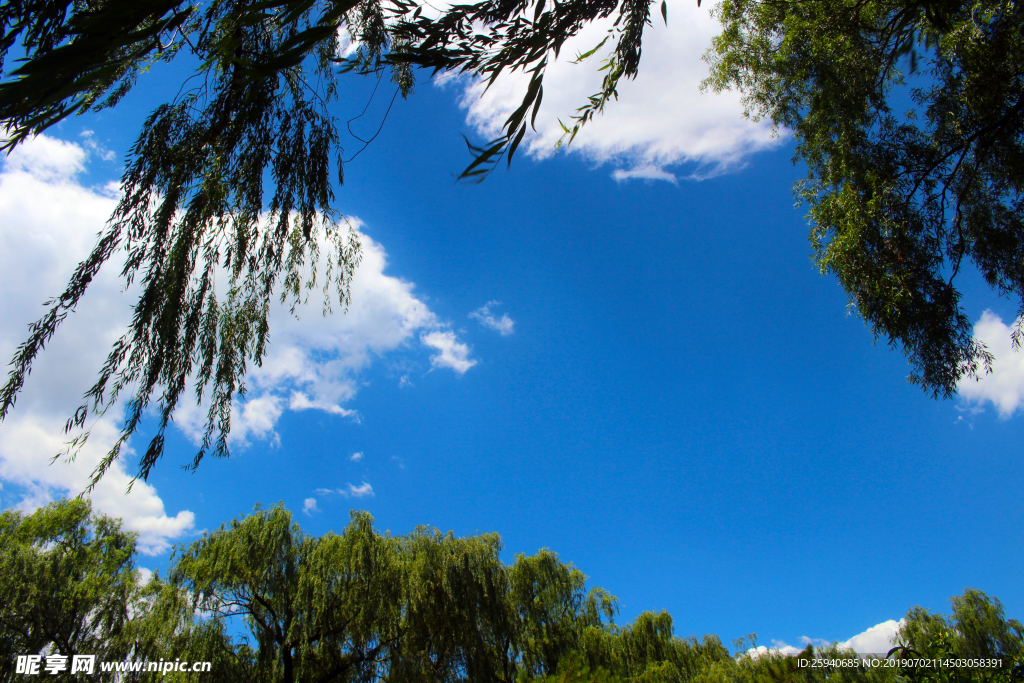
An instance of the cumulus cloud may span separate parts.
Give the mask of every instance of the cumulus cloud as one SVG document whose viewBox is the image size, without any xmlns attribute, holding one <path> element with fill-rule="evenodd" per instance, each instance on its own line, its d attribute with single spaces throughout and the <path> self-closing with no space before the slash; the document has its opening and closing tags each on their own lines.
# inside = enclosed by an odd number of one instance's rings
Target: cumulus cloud
<svg viewBox="0 0 1024 683">
<path fill-rule="evenodd" d="M 349 404 L 364 381 L 361 375 L 383 354 L 430 352 L 434 367 L 448 367 L 461 375 L 473 365 L 467 345 L 416 296 L 413 284 L 387 273 L 387 253 L 353 218 L 352 223 L 362 247 L 362 259 L 351 284 L 352 303 L 347 313 L 322 317 L 323 293 L 313 292 L 297 318 L 282 305 L 271 309 L 272 340 L 262 366 L 251 368 L 246 378 L 248 393 L 233 406 L 231 444 L 241 447 L 253 440 L 279 441 L 275 426 L 286 411 L 318 410 L 350 419 L 360 416 Z M 41 303 L 62 291 L 72 270 L 90 251 L 117 203 L 117 184 L 92 187 L 79 180 L 90 158 L 107 153 L 86 134 L 82 145 L 43 135 L 22 145 L 4 159 L 0 174 L 0 271 L 5 273 L 3 295 L 0 299 L 0 356 L 10 359 L 26 334 L 26 325 L 42 315 Z M 75 313 L 70 315 L 35 364 L 15 409 L 0 426 L 0 479 L 20 485 L 21 507 L 28 510 L 65 495 L 77 495 L 87 487 L 93 470 L 118 437 L 119 414 L 116 406 L 90 424 L 92 435 L 73 463 L 48 465 L 52 456 L 64 449 L 61 427 L 78 405 L 83 392 L 90 387 L 113 342 L 124 332 L 131 317 L 132 291 L 125 293 L 115 266 L 100 271 Z M 142 552 L 161 553 L 173 540 L 193 529 L 194 515 L 186 509 L 169 516 L 154 486 L 135 481 L 129 496 L 124 495 L 134 454 L 129 448 L 90 495 L 97 510 L 124 519 L 127 528 L 139 532 Z M 175 425 L 192 440 L 201 438 L 206 419 L 206 408 L 184 400 L 175 415 Z M 345 491 L 348 496 L 373 495 L 368 484 Z"/>
<path fill-rule="evenodd" d="M 246 445 L 251 438 L 277 442 L 274 426 L 285 410 L 297 411 L 316 410 L 359 421 L 359 411 L 346 406 L 356 395 L 363 380 L 360 375 L 385 354 L 410 350 L 419 333 L 421 346 L 437 351 L 431 360 L 434 367 L 447 367 L 461 374 L 477 363 L 469 358 L 469 347 L 414 294 L 415 285 L 385 272 L 388 264 L 385 249 L 361 230 L 363 224 L 356 218 L 348 219 L 361 246 L 361 260 L 351 283 L 351 304 L 346 312 L 323 317 L 324 291 L 313 290 L 305 304 L 297 309 L 298 318 L 276 300 L 271 310 L 272 338 L 262 365 L 251 369 L 246 377 L 250 398 L 233 409 L 230 444 Z M 196 442 L 200 442 L 206 422 L 206 411 L 193 404 L 180 406 L 174 421 Z"/>
<path fill-rule="evenodd" d="M 894 645 L 897 630 L 906 622 L 902 620 L 888 620 L 871 627 L 865 631 L 852 637 L 848 640 L 838 643 L 840 648 L 853 650 L 859 654 L 886 654 Z"/>
<path fill-rule="evenodd" d="M 351 455 L 349 459 L 353 462 L 359 462 L 363 459 L 364 455 L 362 452 L 356 452 Z"/>
<path fill-rule="evenodd" d="M 771 639 L 772 647 L 763 646 L 765 645 L 750 648 L 743 654 L 754 659 L 770 654 L 775 655 L 792 656 L 799 653 L 802 649 L 786 644 L 785 642 Z"/>
<path fill-rule="evenodd" d="M 1011 338 L 1013 331 L 999 316 L 987 309 L 974 326 L 974 338 L 983 342 L 995 358 L 991 373 L 985 374 L 976 380 L 968 378 L 962 379 L 957 388 L 959 396 L 966 402 L 980 407 L 987 402 L 992 403 L 997 409 L 1001 418 L 1007 419 L 1015 413 L 1024 399 L 1024 352 L 1013 348 Z M 1014 328 L 1022 323 L 1019 318 L 1012 323 Z"/>
<path fill-rule="evenodd" d="M 305 499 L 303 503 L 303 511 L 307 516 L 311 516 L 313 512 L 320 512 L 317 506 L 317 500 L 311 497 Z"/>
<path fill-rule="evenodd" d="M 10 359 L 26 332 L 25 325 L 41 315 L 40 302 L 62 291 L 66 279 L 78 261 L 88 253 L 117 201 L 109 189 L 81 186 L 76 178 L 84 169 L 90 153 L 82 146 L 41 135 L 17 149 L 4 160 L 0 176 L 0 272 L 5 272 L 4 296 L 0 297 L 0 355 Z M 78 495 L 88 486 L 93 470 L 118 437 L 116 409 L 98 418 L 91 426 L 92 435 L 72 463 L 50 463 L 53 456 L 64 450 L 63 423 L 77 405 L 82 391 L 90 386 L 110 346 L 124 328 L 131 314 L 129 302 L 121 295 L 116 273 L 100 272 L 76 313 L 70 316 L 38 360 L 14 411 L 0 425 L 0 479 L 22 486 L 24 493 L 18 507 L 27 511 L 60 497 Z M 172 541 L 194 529 L 194 514 L 186 509 L 169 516 L 155 487 L 137 480 L 125 496 L 131 478 L 122 462 L 115 463 L 89 496 L 96 511 L 123 519 L 126 530 L 139 532 L 139 551 L 155 555 L 166 551 Z"/>
<path fill-rule="evenodd" d="M 144 567 L 136 567 L 137 577 L 137 583 L 143 586 L 147 585 L 151 580 L 154 575 L 153 571 Z"/>
<path fill-rule="evenodd" d="M 276 305 L 271 314 L 272 340 L 262 366 L 251 370 L 247 379 L 257 397 L 268 397 L 267 402 L 245 423 L 243 414 L 243 436 L 250 433 L 259 438 L 267 434 L 285 407 L 293 411 L 313 409 L 356 420 L 360 419 L 358 411 L 345 405 L 355 397 L 362 381 L 359 375 L 385 354 L 410 350 L 420 332 L 421 346 L 437 349 L 429 340 L 443 338 L 451 341 L 449 352 L 458 360 L 455 364 L 433 363 L 462 374 L 477 361 L 469 360 L 469 348 L 457 341 L 457 335 L 432 312 L 415 294 L 414 284 L 386 273 L 387 255 L 383 246 L 361 231 L 362 223 L 351 217 L 350 222 L 361 245 L 361 260 L 351 283 L 351 305 L 346 313 L 337 312 L 326 317 L 321 314 L 324 304 L 322 291 L 313 292 L 306 304 L 298 309 L 298 318 L 282 305 Z"/>
<path fill-rule="evenodd" d="M 439 352 L 431 357 L 431 362 L 434 367 L 440 367 L 449 368 L 462 375 L 478 362 L 469 358 L 470 350 L 466 344 L 457 341 L 455 333 L 449 330 L 435 330 L 430 332 L 424 333 L 420 337 L 422 344 L 435 349 Z"/>
<path fill-rule="evenodd" d="M 20 174 L 28 176 L 20 178 L 23 182 L 30 178 L 38 182 L 65 185 L 74 183 L 75 177 L 84 171 L 86 162 L 89 156 L 87 150 L 77 144 L 43 135 L 17 147 L 4 161 L 4 174 Z"/>
<path fill-rule="evenodd" d="M 888 620 L 871 627 L 847 640 L 834 643 L 838 649 L 852 650 L 860 655 L 885 655 L 895 644 L 897 630 L 904 625 L 905 619 L 898 620 Z M 792 646 L 781 640 L 771 640 L 772 647 L 760 646 L 748 649 L 744 654 L 754 658 L 766 655 L 770 653 L 789 656 L 795 655 L 802 651 L 808 644 L 817 647 L 830 647 L 834 642 L 826 639 L 800 636 L 801 647 Z"/>
<path fill-rule="evenodd" d="M 113 419 L 102 418 L 93 426 L 91 437 L 72 462 L 58 461 L 51 465 L 51 459 L 64 448 L 61 419 L 32 412 L 7 418 L 0 429 L 0 479 L 24 487 L 27 491 L 18 507 L 27 513 L 58 498 L 79 495 L 89 484 L 93 470 L 117 438 L 117 426 Z M 129 493 L 125 493 L 132 479 L 122 464 L 116 462 L 88 496 L 95 510 L 109 516 L 122 518 L 125 530 L 139 532 L 138 548 L 143 554 L 156 555 L 167 551 L 172 541 L 193 530 L 195 518 L 191 511 L 181 510 L 174 516 L 168 515 L 155 487 L 143 481 L 134 481 Z"/>
<path fill-rule="evenodd" d="M 711 175 L 740 164 L 748 154 L 776 145 L 769 123 L 745 120 L 738 92 L 700 93 L 700 83 L 709 73 L 702 56 L 721 27 L 708 11 L 708 3 L 699 9 L 690 1 L 668 0 L 668 26 L 659 21 L 645 28 L 640 72 L 635 80 L 620 82 L 618 99 L 582 128 L 568 149 L 592 161 L 614 165 L 617 179 L 674 180 L 675 175 L 662 169 L 668 166 L 690 162 L 696 164 L 695 178 Z M 576 55 L 589 51 L 607 35 L 612 19 L 590 25 L 563 47 L 558 58 L 551 57 L 544 83 L 543 103 L 536 120 L 536 132 L 528 128 L 522 148 L 537 159 L 550 156 L 563 133 L 559 118 L 566 123 L 589 96 L 599 91 L 604 72 L 598 70 L 608 50 L 599 51 L 585 63 L 571 64 Z M 458 83 L 461 104 L 467 111 L 467 120 L 485 139 L 497 138 L 507 117 L 520 105 L 532 74 L 518 72 L 503 76 L 485 91 L 484 84 L 466 79 L 446 79 Z"/>
<path fill-rule="evenodd" d="M 490 309 L 493 306 L 501 305 L 499 301 L 491 301 L 479 308 L 473 311 L 469 314 L 470 318 L 478 320 L 483 326 L 497 331 L 504 336 L 514 333 L 514 322 L 508 315 L 503 313 L 500 319 L 493 316 Z"/>
</svg>

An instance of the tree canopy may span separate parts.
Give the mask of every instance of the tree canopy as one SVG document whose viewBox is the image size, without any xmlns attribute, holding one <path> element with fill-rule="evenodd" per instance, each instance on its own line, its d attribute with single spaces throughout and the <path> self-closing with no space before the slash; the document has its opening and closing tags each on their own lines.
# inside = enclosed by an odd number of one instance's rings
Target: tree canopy
<svg viewBox="0 0 1024 683">
<path fill-rule="evenodd" d="M 138 605 L 139 594 L 134 563 L 135 538 L 121 530 L 118 521 L 92 514 L 88 503 L 76 500 L 54 504 L 26 517 L 12 510 L 0 514 L 0 625 L 3 631 L 0 641 L 0 659 L 12 663 L 17 655 L 33 654 L 52 646 L 68 657 L 80 654 L 98 654 L 115 659 L 128 655 L 123 636 L 133 607 Z"/>
<path fill-rule="evenodd" d="M 531 74 L 527 91 L 498 138 L 477 147 L 462 179 L 482 180 L 503 157 L 510 161 L 542 103 L 544 71 L 569 39 L 596 20 L 615 18 L 606 38 L 577 59 L 604 54 L 602 86 L 563 128 L 568 141 L 616 96 L 619 82 L 638 73 L 644 29 L 658 13 L 652 0 L 487 0 L 437 11 L 414 0 L 210 0 L 192 5 L 178 0 L 26 0 L 0 6 L 0 120 L 5 121 L 7 150 L 71 114 L 115 106 L 146 71 L 182 56 L 195 70 L 173 99 L 154 108 L 129 154 L 118 206 L 94 248 L 20 345 L 0 397 L 0 420 L 10 413 L 35 360 L 102 266 L 117 254 L 124 258 L 122 277 L 141 288 L 129 329 L 114 345 L 81 406 L 66 424 L 73 450 L 85 440 L 87 418 L 128 400 L 121 436 L 96 469 L 94 483 L 116 459 L 154 401 L 159 421 L 137 471 L 145 479 L 163 453 L 166 429 L 180 401 L 190 392 L 207 407 L 206 429 L 192 467 L 209 454 L 227 456 L 232 403 L 243 392 L 246 369 L 262 361 L 269 341 L 269 306 L 274 297 L 297 304 L 306 288 L 324 286 L 344 309 L 359 256 L 358 239 L 335 220 L 334 193 L 345 177 L 331 102 L 343 97 L 339 73 L 390 73 L 398 93 L 411 93 L 416 67 L 466 73 L 490 82 L 516 69 Z M 810 169 L 797 194 L 810 205 L 811 245 L 822 273 L 834 273 L 871 329 L 908 354 L 915 382 L 936 396 L 951 396 L 960 380 L 988 369 L 992 357 L 974 337 L 954 281 L 965 264 L 973 264 L 999 293 L 1024 301 L 1024 250 L 1021 195 L 1024 117 L 1022 9 L 1005 0 L 724 0 L 714 9 L 724 28 L 710 51 L 710 87 L 743 89 L 750 116 L 765 116 L 797 135 L 797 155 Z M 898 113 L 893 99 L 908 87 L 905 69 L 924 76 L 910 92 L 912 112 Z M 360 47 L 351 58 L 338 53 L 343 31 Z M 327 264 L 318 283 L 316 263 Z"/>
<path fill-rule="evenodd" d="M 375 531 L 370 515 L 355 511 L 343 533 L 313 537 L 303 532 L 283 506 L 257 510 L 175 550 L 165 581 L 155 575 L 144 585 L 133 567 L 134 536 L 120 531 L 118 522 L 91 512 L 87 502 L 54 503 L 27 516 L 11 511 L 0 517 L 0 642 L 5 660 L 37 654 L 48 659 L 96 654 L 99 680 L 190 681 L 455 683 L 487 681 L 513 683 L 902 683 L 999 683 L 1020 680 L 1024 633 L 1019 622 L 1006 618 L 999 601 L 970 589 L 954 599 L 950 618 L 913 607 L 898 634 L 898 653 L 909 662 L 926 658 L 1001 658 L 1000 668 L 808 667 L 775 651 L 752 657 L 743 643 L 734 657 L 715 636 L 677 638 L 669 613 L 642 612 L 630 625 L 616 625 L 617 600 L 601 588 L 587 589 L 585 575 L 547 549 L 503 563 L 496 533 L 462 538 L 424 526 L 403 537 Z M 132 664 L 179 661 L 210 663 L 210 671 L 132 669 Z M 849 659 L 857 655 L 834 646 L 804 649 L 803 659 Z M 65 669 L 57 680 L 79 680 Z"/>
</svg>

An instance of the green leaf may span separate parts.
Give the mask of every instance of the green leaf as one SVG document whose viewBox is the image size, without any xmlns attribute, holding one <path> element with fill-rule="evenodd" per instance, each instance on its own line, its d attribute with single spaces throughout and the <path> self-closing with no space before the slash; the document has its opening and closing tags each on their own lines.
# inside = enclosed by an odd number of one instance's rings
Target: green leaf
<svg viewBox="0 0 1024 683">
<path fill-rule="evenodd" d="M 525 134 L 526 130 L 526 126 L 524 124 L 519 130 L 509 149 L 507 160 L 507 165 L 510 166 L 514 154 Z"/>
</svg>

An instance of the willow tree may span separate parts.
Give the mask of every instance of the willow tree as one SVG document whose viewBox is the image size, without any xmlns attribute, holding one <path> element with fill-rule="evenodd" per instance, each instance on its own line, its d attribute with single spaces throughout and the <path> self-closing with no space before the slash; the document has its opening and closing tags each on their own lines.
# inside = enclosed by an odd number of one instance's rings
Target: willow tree
<svg viewBox="0 0 1024 683">
<path fill-rule="evenodd" d="M 811 668 L 776 652 L 759 657 L 731 655 L 715 636 L 678 638 L 669 613 L 644 612 L 622 627 L 613 622 L 617 601 L 601 588 L 587 589 L 584 574 L 549 550 L 503 563 L 496 533 L 462 538 L 424 526 L 403 537 L 375 531 L 369 514 L 355 511 L 341 534 L 306 535 L 283 506 L 257 510 L 175 550 L 164 582 L 156 576 L 142 586 L 134 569 L 134 536 L 121 531 L 117 521 L 91 514 L 85 502 L 56 503 L 28 516 L 7 511 L 0 520 L 0 657 L 9 662 L 24 654 L 97 655 L 95 674 L 102 681 L 251 681 L 255 683 L 875 683 L 1014 683 L 1024 674 L 1024 627 L 1005 616 L 1000 602 L 970 588 L 954 599 L 951 617 L 912 608 L 898 634 L 902 661 L 912 663 L 934 658 L 1002 660 L 1002 667 L 925 669 L 831 665 Z M 152 671 L 141 664 L 160 661 L 211 662 L 210 671 Z M 851 659 L 859 655 L 836 646 L 805 649 L 801 658 Z M 80 680 L 79 674 L 66 669 L 56 680 Z M 114 671 L 101 662 L 129 665 Z"/>
<path fill-rule="evenodd" d="M 312 538 L 293 523 L 289 512 L 280 506 L 233 521 L 174 554 L 168 578 L 171 585 L 194 598 L 190 609 L 209 614 L 214 621 L 242 618 L 251 635 L 254 669 L 269 680 L 280 681 L 430 683 L 441 681 L 518 681 L 531 672 L 540 644 L 534 634 L 550 625 L 521 618 L 531 610 L 555 614 L 567 633 L 577 634 L 543 649 L 543 655 L 557 661 L 580 649 L 580 626 L 596 625 L 587 614 L 581 573 L 546 551 L 532 558 L 521 556 L 509 567 L 500 560 L 501 543 L 496 533 L 462 538 L 424 527 L 400 538 L 376 532 L 368 514 L 353 512 L 349 526 L 341 533 Z M 538 564 L 550 569 L 533 578 L 529 602 L 513 587 Z M 580 578 L 567 583 L 557 578 L 563 575 Z"/>
<path fill-rule="evenodd" d="M 491 144 L 469 171 L 507 151 L 509 159 L 526 131 L 528 110 L 539 107 L 546 58 L 590 21 L 616 14 L 621 21 L 604 87 L 579 117 L 582 124 L 612 96 L 619 78 L 636 74 L 642 30 L 648 18 L 650 0 L 538 4 L 527 14 L 528 3 L 489 2 L 453 9 L 436 20 L 421 14 L 426 5 L 406 0 L 213 0 L 192 4 L 181 0 L 24 0 L 0 5 L 0 118 L 7 130 L 0 148 L 8 150 L 71 115 L 115 106 L 151 67 L 180 58 L 195 68 L 172 100 L 155 107 L 130 151 L 122 183 L 123 196 L 91 254 L 76 268 L 65 291 L 46 302 L 47 310 L 15 353 L 7 383 L 0 392 L 0 420 L 9 414 L 35 359 L 82 296 L 101 267 L 119 253 L 125 282 L 139 281 L 141 291 L 128 332 L 115 343 L 83 403 L 66 424 L 73 449 L 83 443 L 86 420 L 126 399 L 126 416 L 119 439 L 95 471 L 93 483 L 112 465 L 154 401 L 160 419 L 142 458 L 137 475 L 145 479 L 163 453 L 166 428 L 183 396 L 194 387 L 197 402 L 208 401 L 206 428 L 193 468 L 209 453 L 226 456 L 232 402 L 239 395 L 247 367 L 262 362 L 270 336 L 268 316 L 271 299 L 299 301 L 303 287 L 324 286 L 344 309 L 360 249 L 354 233 L 338 228 L 332 200 L 344 177 L 338 131 L 329 103 L 340 98 L 338 73 L 379 74 L 387 69 L 403 97 L 413 88 L 413 65 L 465 71 L 492 79 L 511 69 L 530 68 L 535 76 L 521 108 L 508 120 L 505 140 Z M 354 57 L 341 57 L 339 40 L 347 32 L 359 47 Z M 326 282 L 316 283 L 316 262 L 326 252 Z M 218 272 L 230 281 L 226 294 L 214 288 Z M 473 22 L 484 22 L 486 35 L 475 35 Z M 11 56 L 25 53 L 10 69 Z"/>
<path fill-rule="evenodd" d="M 578 569 L 559 560 L 556 554 L 548 550 L 543 550 L 531 557 L 519 554 L 509 572 L 510 600 L 517 620 L 522 653 L 521 668 L 525 675 L 540 677 L 553 676 L 566 666 L 575 667 L 575 663 L 566 661 L 567 653 L 579 652 L 593 629 L 604 633 L 606 624 L 612 623 L 617 610 L 616 599 L 599 587 L 585 592 L 585 575 Z"/>
<path fill-rule="evenodd" d="M 19 657 L 36 657 L 37 673 L 56 681 L 79 681 L 84 676 L 101 681 L 188 681 L 190 673 L 132 669 L 132 664 L 161 661 L 210 662 L 210 670 L 201 674 L 203 680 L 213 683 L 253 680 L 256 670 L 251 652 L 244 643 L 233 643 L 222 621 L 198 618 L 187 593 L 153 575 L 145 583 L 135 566 L 136 534 L 121 530 L 121 521 L 93 512 L 89 503 L 78 499 L 54 502 L 27 515 L 12 510 L 0 514 L 0 661 L 5 662 L 0 670 L 11 670 Z M 22 680 L 3 674 L 2 680 Z"/>
<path fill-rule="evenodd" d="M 89 505 L 80 501 L 65 501 L 44 507 L 29 515 L 10 510 L 0 514 L 0 624 L 4 637 L 0 639 L 0 658 L 12 664 L 15 656 L 53 651 L 66 655 L 70 664 L 74 655 L 102 653 L 113 657 L 122 655 L 127 646 L 120 637 L 139 598 L 134 560 L 135 537 L 121 529 L 119 521 L 93 514 Z"/>
<path fill-rule="evenodd" d="M 901 657 L 1000 661 L 1000 666 L 963 667 L 942 671 L 930 671 L 925 668 L 910 668 L 905 672 L 910 678 L 931 683 L 962 683 L 1016 681 L 1024 679 L 1024 626 L 1017 619 L 1008 619 L 1000 601 L 968 587 L 962 595 L 951 598 L 952 613 L 949 617 L 918 607 L 911 608 L 898 632 L 898 650 Z"/>
<path fill-rule="evenodd" d="M 63 679 L 69 680 L 71 666 L 75 655 L 97 655 L 101 658 L 121 659 L 131 651 L 131 639 L 125 636 L 132 612 L 142 608 L 141 593 L 134 561 L 135 535 L 122 531 L 118 521 L 92 513 L 89 503 L 77 500 L 54 503 L 27 515 L 12 510 L 0 513 L 0 660 L 10 667 L 18 656 L 36 656 L 47 653 L 67 657 Z"/>
<path fill-rule="evenodd" d="M 969 265 L 977 268 L 991 287 L 1024 307 L 1024 5 L 1004 0 L 723 0 L 714 10 L 724 26 L 708 54 L 711 88 L 738 87 L 744 94 L 748 114 L 790 129 L 797 139 L 796 158 L 806 164 L 809 176 L 797 186 L 798 197 L 809 205 L 813 253 L 822 272 L 835 275 L 874 334 L 902 347 L 913 369 L 910 379 L 935 396 L 951 396 L 959 382 L 988 368 L 993 356 L 974 338 L 956 280 Z M 1024 333 L 1020 319 L 1013 333 L 1014 346 L 1020 346 Z"/>
<path fill-rule="evenodd" d="M 418 0 L 205 0 L 23 0 L 0 5 L 0 113 L 8 150 L 70 115 L 114 106 L 151 67 L 182 57 L 194 70 L 173 99 L 154 109 L 127 158 L 122 198 L 99 240 L 16 352 L 7 383 L 0 391 L 0 420 L 9 414 L 37 356 L 81 298 L 100 268 L 118 253 L 125 282 L 139 281 L 141 291 L 128 332 L 114 344 L 84 402 L 67 423 L 74 449 L 89 416 L 127 400 L 121 435 L 95 472 L 94 481 L 116 460 L 153 401 L 160 419 L 137 472 L 144 479 L 163 454 L 166 427 L 187 390 L 209 405 L 205 431 L 193 468 L 209 453 L 226 456 L 231 409 L 248 367 L 262 362 L 269 338 L 268 312 L 273 297 L 297 302 L 305 285 L 330 287 L 344 309 L 360 250 L 353 234 L 337 228 L 332 202 L 345 170 L 330 102 L 342 97 L 338 72 L 390 73 L 399 93 L 411 92 L 415 67 L 466 73 L 491 83 L 512 70 L 531 74 L 527 90 L 497 139 L 476 147 L 463 179 L 482 179 L 503 158 L 510 161 L 543 101 L 545 68 L 591 22 L 609 20 L 608 36 L 579 58 L 602 54 L 603 84 L 564 127 L 567 141 L 616 97 L 619 83 L 638 74 L 644 30 L 658 14 L 668 22 L 667 3 L 654 0 L 483 0 L 436 11 Z M 966 262 L 976 265 L 994 289 L 1024 302 L 1024 237 L 1022 233 L 1024 9 L 1009 0 L 722 0 L 716 11 L 724 27 L 711 52 L 713 88 L 737 86 L 747 94 L 748 113 L 792 129 L 811 174 L 798 192 L 811 206 L 811 240 L 822 271 L 835 274 L 874 333 L 902 346 L 914 368 L 913 379 L 935 395 L 951 395 L 960 380 L 986 369 L 992 357 L 973 337 L 954 282 Z M 928 82 L 913 92 L 919 118 L 894 116 L 890 98 L 903 82 L 903 62 L 928 74 Z M 326 252 L 326 282 L 302 278 Z M 343 31 L 360 47 L 351 59 L 338 55 Z M 219 270 L 230 283 L 225 294 L 213 286 Z M 10 58 L 22 50 L 26 56 L 11 70 Z"/>
</svg>

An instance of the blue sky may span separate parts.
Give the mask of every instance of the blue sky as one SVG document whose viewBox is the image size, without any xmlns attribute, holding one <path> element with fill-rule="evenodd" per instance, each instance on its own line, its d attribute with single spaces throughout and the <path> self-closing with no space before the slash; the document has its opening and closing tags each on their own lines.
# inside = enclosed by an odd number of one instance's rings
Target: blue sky
<svg viewBox="0 0 1024 683">
<path fill-rule="evenodd" d="M 149 481 L 122 495 L 133 470 L 131 458 L 96 489 L 94 504 L 141 534 L 144 567 L 165 568 L 169 549 L 262 504 L 285 503 L 308 532 L 341 531 L 352 508 L 371 511 L 379 529 L 403 534 L 424 523 L 462 534 L 497 530 L 504 538 L 506 559 L 550 547 L 620 599 L 624 622 L 644 610 L 670 610 L 679 635 L 717 633 L 725 642 L 755 631 L 763 644 L 846 640 L 903 615 L 913 605 L 948 612 L 948 598 L 969 586 L 1001 598 L 1010 617 L 1023 616 L 1020 485 L 1024 472 L 1018 453 L 1024 360 L 1008 348 L 1015 304 L 992 294 L 973 272 L 961 279 L 968 313 L 998 358 L 993 376 L 964 386 L 958 399 L 936 402 L 908 383 L 906 360 L 847 313 L 843 291 L 811 264 L 804 210 L 794 207 L 791 185 L 803 172 L 791 163 L 792 140 L 744 119 L 736 96 L 700 95 L 701 55 L 714 31 L 714 21 L 688 2 L 670 6 L 670 27 L 653 29 L 639 79 L 565 152 L 553 153 L 557 116 L 566 117 L 599 83 L 594 66 L 557 65 L 546 86 L 545 107 L 525 153 L 477 187 L 452 182 L 469 160 L 460 132 L 485 139 L 500 125 L 522 82 L 502 82 L 482 100 L 471 82 L 420 83 L 414 96 L 396 103 L 378 137 L 349 167 L 336 204 L 361 233 L 364 251 L 349 313 L 322 319 L 315 299 L 296 319 L 276 310 L 268 363 L 251 375 L 248 399 L 237 406 L 232 457 L 184 473 L 202 415 L 182 410 L 165 456 Z M 6 159 L 0 173 L 0 267 L 6 274 L 0 304 L 0 354 L 9 358 L 42 301 L 58 291 L 113 207 L 123 159 L 147 111 L 164 98 L 159 78 L 141 84 L 121 109 L 67 121 Z M 0 504 L 25 510 L 81 489 L 96 457 L 116 434 L 116 416 L 105 416 L 76 464 L 47 464 L 62 442 L 58 431 L 127 319 L 131 300 L 109 267 L 36 368 L 14 414 L 0 426 Z M 337 114 L 346 118 L 362 110 L 373 84 L 359 79 L 347 83 Z M 354 130 L 373 134 L 391 97 L 384 86 Z"/>
</svg>

